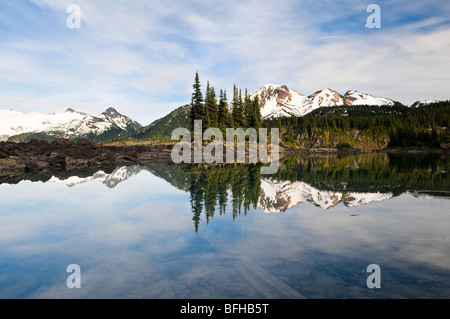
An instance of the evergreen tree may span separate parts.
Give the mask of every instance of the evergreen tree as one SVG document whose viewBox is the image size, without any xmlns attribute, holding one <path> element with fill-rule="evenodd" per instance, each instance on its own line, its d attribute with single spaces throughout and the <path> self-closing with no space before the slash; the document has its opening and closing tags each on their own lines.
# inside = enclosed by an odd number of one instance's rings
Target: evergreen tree
<svg viewBox="0 0 450 319">
<path fill-rule="evenodd" d="M 234 85 L 233 92 L 233 107 L 232 111 L 233 127 L 236 128 L 243 127 L 243 116 L 244 118 L 243 109 L 243 104 L 242 100 L 241 91 L 237 89 L 236 85 Z"/>
<path fill-rule="evenodd" d="M 209 105 L 211 97 L 210 96 L 211 90 L 209 81 L 207 81 L 207 83 L 205 95 L 204 114 L 203 119 L 202 117 L 203 123 L 203 128 L 205 129 L 211 127 L 210 118 L 210 112 Z"/>
<path fill-rule="evenodd" d="M 218 127 L 218 108 L 216 95 L 215 90 L 213 86 L 209 86 L 209 81 L 208 84 L 207 97 L 205 100 L 205 106 L 208 117 L 207 120 L 207 126 L 205 127 L 211 127 L 215 128 Z"/>
<path fill-rule="evenodd" d="M 228 104 L 226 96 L 226 92 L 222 90 L 220 90 L 219 98 L 218 115 L 218 127 L 222 132 L 225 136 L 226 132 L 226 128 L 228 127 L 229 123 L 229 115 Z"/>
<path fill-rule="evenodd" d="M 245 91 L 243 106 L 244 119 L 243 124 L 242 122 L 244 128 L 246 128 L 250 127 L 255 128 L 255 121 L 253 109 L 253 105 L 249 94 L 246 88 Z"/>
<path fill-rule="evenodd" d="M 232 128 L 233 126 L 233 119 L 232 112 L 229 107 L 227 98 L 226 91 L 224 91 L 224 98 L 226 105 L 227 110 L 226 114 L 226 127 L 228 128 Z"/>
<path fill-rule="evenodd" d="M 234 83 L 233 90 L 232 109 L 232 126 L 230 127 L 238 127 L 239 125 L 240 120 L 239 117 L 239 107 L 238 90 L 235 84 Z"/>
<path fill-rule="evenodd" d="M 239 89 L 238 98 L 238 115 L 239 123 L 237 127 L 245 127 L 245 118 L 243 101 L 242 97 L 242 93 L 241 89 Z"/>
<path fill-rule="evenodd" d="M 254 122 L 254 127 L 257 131 L 259 135 L 259 128 L 263 127 L 262 126 L 262 118 L 260 108 L 259 99 L 256 95 L 252 101 L 252 107 Z"/>
<path fill-rule="evenodd" d="M 196 72 L 195 81 L 193 87 L 194 91 L 192 95 L 191 102 L 190 124 L 190 128 L 193 132 L 194 128 L 194 120 L 203 120 L 205 115 L 204 108 L 202 91 L 201 90 L 201 86 L 198 72 Z"/>
</svg>

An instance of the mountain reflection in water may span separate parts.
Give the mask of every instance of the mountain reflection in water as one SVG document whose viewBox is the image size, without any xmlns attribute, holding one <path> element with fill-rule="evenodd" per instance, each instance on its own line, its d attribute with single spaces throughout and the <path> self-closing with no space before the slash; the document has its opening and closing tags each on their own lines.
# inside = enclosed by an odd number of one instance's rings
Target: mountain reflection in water
<svg viewBox="0 0 450 319">
<path fill-rule="evenodd" d="M 259 165 L 184 165 L 159 164 L 142 166 L 128 166 L 115 168 L 112 172 L 98 171 L 89 176 L 81 177 L 76 176 L 52 177 L 46 176 L 41 179 L 45 182 L 63 183 L 71 187 L 88 182 L 99 181 L 112 188 L 145 170 L 165 180 L 178 189 L 188 192 L 193 215 L 194 228 L 197 233 L 202 214 L 208 224 L 215 214 L 225 215 L 227 205 L 231 205 L 233 221 L 239 215 L 246 215 L 250 208 L 257 208 L 267 213 L 280 213 L 301 203 L 310 204 L 325 209 L 330 209 L 340 204 L 350 207 L 368 204 L 372 202 L 386 200 L 409 192 L 412 196 L 450 198 L 449 158 L 434 154 L 396 154 L 374 153 L 340 157 L 334 156 L 310 157 L 294 157 L 286 159 L 282 162 L 277 173 L 272 175 L 262 175 Z M 40 177 L 33 176 L 34 181 Z"/>
<path fill-rule="evenodd" d="M 169 165 L 87 168 L 78 172 L 56 171 L 0 177 L 0 298 L 295 298 L 450 298 L 450 241 L 447 233 L 450 228 L 448 157 L 433 155 L 401 155 L 376 153 L 339 157 L 334 156 L 289 158 L 283 161 L 276 175 L 262 175 L 258 165 L 191 166 Z M 82 289 L 68 289 L 66 268 L 71 264 L 80 265 L 82 273 Z M 371 263 L 381 267 L 381 289 L 369 289 L 366 282 L 369 275 L 367 268 Z"/>
</svg>

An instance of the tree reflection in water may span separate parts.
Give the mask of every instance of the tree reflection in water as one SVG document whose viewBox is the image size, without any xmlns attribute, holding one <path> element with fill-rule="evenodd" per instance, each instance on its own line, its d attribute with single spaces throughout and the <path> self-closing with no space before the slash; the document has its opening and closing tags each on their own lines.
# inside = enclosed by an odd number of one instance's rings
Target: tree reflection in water
<svg viewBox="0 0 450 319">
<path fill-rule="evenodd" d="M 231 204 L 233 221 L 241 214 L 246 215 L 251 208 L 255 209 L 263 204 L 266 196 L 262 188 L 262 182 L 270 182 L 272 186 L 277 183 L 284 183 L 283 189 L 287 189 L 286 185 L 295 186 L 301 182 L 315 191 L 334 195 L 333 200 L 326 208 L 334 206 L 340 202 L 347 204 L 358 194 L 359 198 L 376 194 L 391 194 L 386 199 L 408 192 L 429 196 L 450 197 L 449 157 L 436 154 L 401 154 L 369 153 L 342 157 L 332 156 L 311 156 L 286 158 L 281 164 L 277 173 L 272 175 L 261 175 L 259 165 L 248 165 L 242 164 L 217 166 L 213 165 L 187 166 L 161 165 L 146 167 L 153 173 L 164 178 L 174 186 L 189 192 L 195 230 L 197 232 L 203 214 L 207 224 L 217 212 L 221 215 L 226 213 L 227 205 Z M 285 198 L 278 188 L 275 200 L 279 211 L 283 211 L 288 207 L 294 206 L 289 197 Z M 308 202 L 321 206 L 311 198 Z M 367 203 L 371 200 L 360 200 L 360 203 Z"/>
</svg>

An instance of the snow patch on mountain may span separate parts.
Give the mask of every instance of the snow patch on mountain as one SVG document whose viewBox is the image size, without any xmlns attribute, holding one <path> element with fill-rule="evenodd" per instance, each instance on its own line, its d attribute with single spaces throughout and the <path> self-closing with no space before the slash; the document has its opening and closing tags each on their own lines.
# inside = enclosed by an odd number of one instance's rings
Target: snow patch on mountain
<svg viewBox="0 0 450 319">
<path fill-rule="evenodd" d="M 392 197 L 393 193 L 348 193 L 329 191 L 322 191 L 314 187 L 307 183 L 302 182 L 276 181 L 265 179 L 261 179 L 261 193 L 258 206 L 261 210 L 267 213 L 276 213 L 283 212 L 290 208 L 302 203 L 307 203 L 312 204 L 323 209 L 328 209 L 337 205 L 342 202 L 345 206 L 352 207 L 368 204 L 375 201 L 380 201 L 388 199 Z"/>
<path fill-rule="evenodd" d="M 125 131 L 141 128 L 140 124 L 121 114 L 111 107 L 99 116 L 94 116 L 68 108 L 64 113 L 59 113 L 43 114 L 34 112 L 32 113 L 24 113 L 12 110 L 0 110 L 0 141 L 6 141 L 9 137 L 26 133 L 39 133 L 58 132 L 66 138 L 71 138 L 79 136 L 85 136 L 89 134 L 94 134 L 99 135 L 113 128 L 119 128 Z"/>
<path fill-rule="evenodd" d="M 299 93 L 292 90 L 283 85 L 267 84 L 255 93 L 251 94 L 251 98 L 258 96 L 261 108 L 261 114 L 263 118 L 285 116 L 299 116 L 303 115 L 297 106 L 303 104 L 304 96 Z"/>
<path fill-rule="evenodd" d="M 344 100 L 341 95 L 337 92 L 328 88 L 316 92 L 310 95 L 304 100 L 303 104 L 303 108 L 306 108 L 307 112 L 308 113 L 316 109 L 321 107 L 340 106 L 345 104 Z"/>
<path fill-rule="evenodd" d="M 32 113 L 26 113 L 10 110 L 0 110 L 0 135 L 11 136 L 28 132 L 32 132 L 53 130 L 60 127 L 70 125 L 75 122 L 81 121 L 87 116 L 79 112 L 76 112 L 71 109 L 63 113 L 42 114 L 34 112 Z"/>
<path fill-rule="evenodd" d="M 126 131 L 130 129 L 130 128 L 136 130 L 136 131 L 142 127 L 140 124 L 134 121 L 128 117 L 121 114 L 116 110 L 113 108 L 109 108 L 98 117 L 106 119 L 109 122 Z"/>
<path fill-rule="evenodd" d="M 349 89 L 344 96 L 344 100 L 345 98 L 346 102 L 352 105 L 371 105 L 380 106 L 387 105 L 392 106 L 395 104 L 393 100 L 385 98 L 377 98 L 368 94 L 363 93 L 356 91 L 350 90 Z"/>
<path fill-rule="evenodd" d="M 347 105 L 375 105 L 379 106 L 384 105 L 394 105 L 394 101 L 386 98 L 377 98 L 368 94 L 358 92 L 353 90 L 347 91 L 344 97 L 336 91 L 329 88 L 317 91 L 307 96 L 301 94 L 291 89 L 284 85 L 268 84 L 257 91 L 251 94 L 252 98 L 258 95 L 260 103 L 262 118 L 274 118 L 284 116 L 303 116 L 321 107 L 329 107 Z"/>
<path fill-rule="evenodd" d="M 374 202 L 381 201 L 389 199 L 393 197 L 393 193 L 347 193 L 344 199 L 344 205 L 348 207 L 355 207 L 357 206 L 369 204 L 369 203 Z"/>
<path fill-rule="evenodd" d="M 421 100 L 423 101 L 418 101 L 414 102 L 411 106 L 413 108 L 415 108 L 428 105 L 440 102 L 439 100 Z"/>
<path fill-rule="evenodd" d="M 142 168 L 139 166 L 129 166 L 125 167 L 120 167 L 115 169 L 112 173 L 108 174 L 103 171 L 99 171 L 91 176 L 82 178 L 83 177 L 73 176 L 63 180 L 53 176 L 48 182 L 63 184 L 67 185 L 68 187 L 72 187 L 94 181 L 100 182 L 104 184 L 110 188 L 114 188 L 120 183 L 131 178 L 141 172 Z"/>
</svg>

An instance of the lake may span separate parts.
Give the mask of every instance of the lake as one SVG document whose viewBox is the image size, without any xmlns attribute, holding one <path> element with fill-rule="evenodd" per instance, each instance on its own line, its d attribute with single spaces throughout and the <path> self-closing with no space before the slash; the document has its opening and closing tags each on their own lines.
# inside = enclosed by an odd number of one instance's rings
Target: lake
<svg viewBox="0 0 450 319">
<path fill-rule="evenodd" d="M 49 176 L 19 180 L 5 179 L 0 186 L 0 298 L 158 298 L 173 299 L 198 298 L 320 298 L 450 298 L 450 189 L 449 158 L 439 155 L 425 154 L 407 155 L 375 153 L 339 157 L 335 156 L 297 157 L 285 159 L 276 174 L 262 176 L 259 165 L 243 165 L 216 167 L 156 165 L 118 167 L 111 171 L 99 171 L 87 176 Z M 72 264 L 80 266 L 79 289 L 69 289 L 67 267 Z M 379 271 L 368 270 L 369 265 L 379 265 Z M 369 288 L 368 281 L 381 286 Z"/>
</svg>

